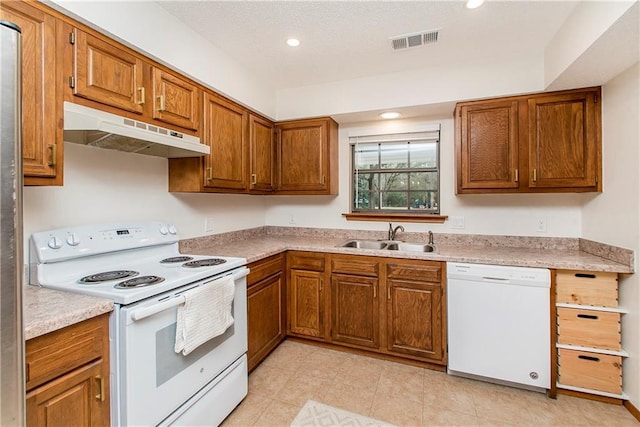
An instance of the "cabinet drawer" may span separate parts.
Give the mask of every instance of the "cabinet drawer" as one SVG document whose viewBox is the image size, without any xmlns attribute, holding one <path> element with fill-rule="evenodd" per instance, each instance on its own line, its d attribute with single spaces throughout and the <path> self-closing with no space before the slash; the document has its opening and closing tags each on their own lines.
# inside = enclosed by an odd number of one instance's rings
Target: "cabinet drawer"
<svg viewBox="0 0 640 427">
<path fill-rule="evenodd" d="M 350 256 L 336 256 L 331 258 L 331 269 L 333 273 L 352 274 L 352 275 L 376 277 L 378 276 L 379 268 L 379 264 L 377 260 L 366 257 Z"/>
<path fill-rule="evenodd" d="M 557 302 L 562 303 L 611 307 L 618 307 L 618 277 L 617 273 L 603 272 L 594 272 L 567 270 L 558 270 L 556 276 Z"/>
<path fill-rule="evenodd" d="M 281 254 L 267 258 L 263 260 L 257 261 L 248 265 L 250 272 L 247 279 L 247 285 L 251 286 L 272 275 L 283 271 L 283 256 Z"/>
<path fill-rule="evenodd" d="M 615 394 L 622 394 L 622 378 L 621 373 L 622 361 L 620 356 L 607 355 L 596 353 L 579 351 L 564 349 L 559 349 L 558 361 L 559 367 L 559 383 L 562 384 L 607 392 Z"/>
<path fill-rule="evenodd" d="M 558 307 L 557 311 L 558 333 L 558 343 L 563 344 L 617 350 L 621 350 L 620 319 L 620 313 L 615 313 Z"/>
<path fill-rule="evenodd" d="M 108 335 L 108 316 L 101 316 L 70 326 L 30 340 L 26 342 L 26 387 L 28 391 L 35 387 L 92 361 L 101 358 L 103 349 L 103 341 Z"/>
<path fill-rule="evenodd" d="M 294 252 L 288 254 L 288 268 L 293 269 L 307 270 L 314 271 L 323 272 L 325 269 L 325 258 L 324 254 L 320 254 L 308 252 Z"/>
<path fill-rule="evenodd" d="M 386 270 L 388 279 L 396 279 L 417 281 L 424 282 L 430 282 L 441 283 L 441 265 L 437 262 L 430 262 L 426 261 L 419 263 L 397 263 L 395 262 L 387 264 Z"/>
</svg>

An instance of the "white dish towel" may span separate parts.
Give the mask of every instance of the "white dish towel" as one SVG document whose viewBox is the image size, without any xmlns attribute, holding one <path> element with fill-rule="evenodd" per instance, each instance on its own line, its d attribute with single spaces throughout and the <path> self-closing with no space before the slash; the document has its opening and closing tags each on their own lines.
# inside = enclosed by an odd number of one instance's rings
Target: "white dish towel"
<svg viewBox="0 0 640 427">
<path fill-rule="evenodd" d="M 190 290 L 184 293 L 185 301 L 183 305 L 178 306 L 177 315 L 175 349 L 176 353 L 181 353 L 186 356 L 200 345 L 219 335 L 223 334 L 234 322 L 232 315 L 232 305 L 234 297 L 235 287 L 233 276 L 229 275 L 209 283 Z"/>
</svg>

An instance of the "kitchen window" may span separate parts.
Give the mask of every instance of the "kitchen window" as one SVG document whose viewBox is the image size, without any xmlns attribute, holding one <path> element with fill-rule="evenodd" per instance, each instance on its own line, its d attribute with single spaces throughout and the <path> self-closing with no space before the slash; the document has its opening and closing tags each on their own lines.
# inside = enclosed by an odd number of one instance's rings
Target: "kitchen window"
<svg viewBox="0 0 640 427">
<path fill-rule="evenodd" d="M 440 130 L 438 125 L 436 130 L 420 132 L 350 137 L 352 160 L 351 213 L 440 215 L 439 152 Z"/>
</svg>

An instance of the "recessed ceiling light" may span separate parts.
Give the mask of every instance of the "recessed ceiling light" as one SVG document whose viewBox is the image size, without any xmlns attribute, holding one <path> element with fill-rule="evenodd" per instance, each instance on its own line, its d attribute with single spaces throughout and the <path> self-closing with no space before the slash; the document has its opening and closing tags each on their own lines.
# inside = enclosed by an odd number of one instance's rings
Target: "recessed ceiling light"
<svg viewBox="0 0 640 427">
<path fill-rule="evenodd" d="M 479 7 L 486 1 L 484 0 L 467 0 L 466 5 L 466 7 L 470 9 L 474 9 Z"/>
<path fill-rule="evenodd" d="M 400 113 L 396 112 L 385 112 L 380 114 L 380 117 L 386 119 L 394 119 L 399 117 L 400 115 Z"/>
<path fill-rule="evenodd" d="M 300 45 L 300 41 L 298 39 L 294 38 L 290 38 L 286 40 L 287 45 L 288 45 L 292 47 L 296 47 Z"/>
</svg>

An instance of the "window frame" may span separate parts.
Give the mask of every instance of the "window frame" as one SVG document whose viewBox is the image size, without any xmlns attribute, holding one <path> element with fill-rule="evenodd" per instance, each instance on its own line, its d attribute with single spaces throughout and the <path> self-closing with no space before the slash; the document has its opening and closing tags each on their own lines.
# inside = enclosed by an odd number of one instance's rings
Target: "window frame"
<svg viewBox="0 0 640 427">
<path fill-rule="evenodd" d="M 375 220 L 384 220 L 395 217 L 410 218 L 416 218 L 416 221 L 425 222 L 431 219 L 439 222 L 447 218 L 440 215 L 441 209 L 441 126 L 437 125 L 426 130 L 407 132 L 400 132 L 389 134 L 381 134 L 349 136 L 350 164 L 350 191 L 349 214 L 343 214 L 348 219 Z M 436 195 L 437 208 L 422 209 L 410 207 L 410 196 L 413 191 L 408 183 L 408 189 L 397 191 L 407 194 L 407 208 L 382 209 L 380 199 L 377 208 L 373 209 L 356 208 L 357 176 L 359 171 L 363 171 L 375 173 L 380 177 L 386 173 L 436 173 L 436 190 L 419 189 L 424 192 L 435 191 Z M 419 143 L 425 141 L 434 143 L 436 167 L 402 168 L 381 168 L 382 145 L 402 142 L 407 143 L 406 153 L 408 167 L 411 161 L 411 150 L 409 149 L 411 142 Z M 377 154 L 378 158 L 378 164 L 376 169 L 356 169 L 357 144 L 378 144 Z M 379 200 L 383 192 L 379 187 L 377 191 L 370 194 L 378 194 Z"/>
</svg>

